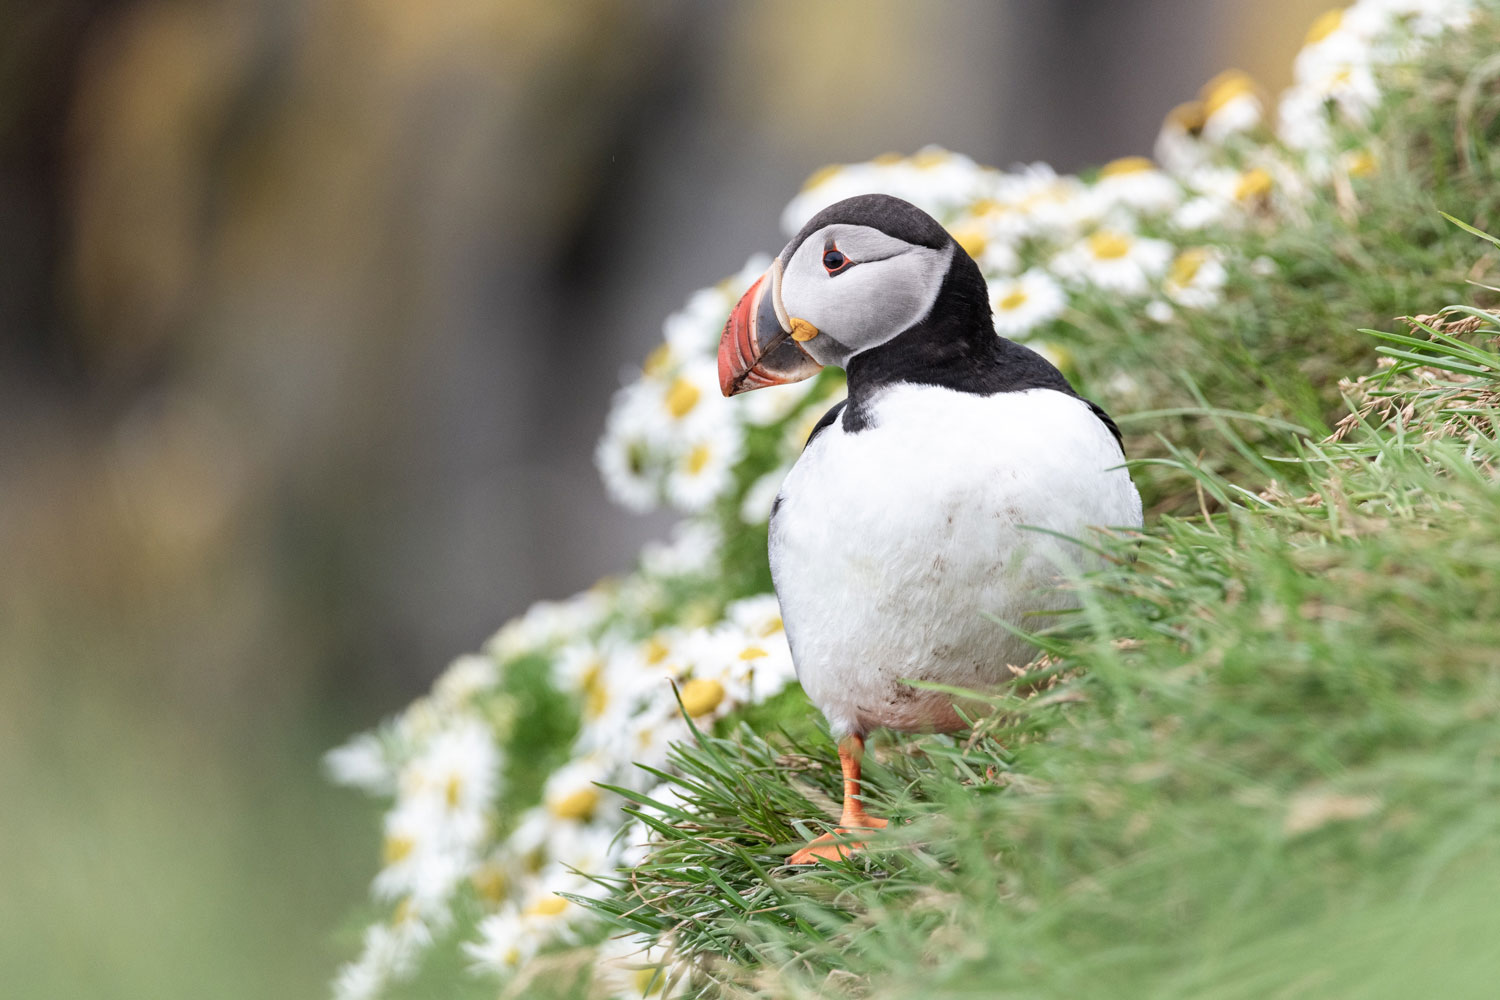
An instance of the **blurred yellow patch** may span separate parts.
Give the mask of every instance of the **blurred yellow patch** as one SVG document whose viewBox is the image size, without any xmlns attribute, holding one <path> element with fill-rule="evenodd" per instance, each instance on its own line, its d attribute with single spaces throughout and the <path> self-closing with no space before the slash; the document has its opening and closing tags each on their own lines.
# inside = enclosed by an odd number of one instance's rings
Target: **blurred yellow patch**
<svg viewBox="0 0 1500 1000">
<path fill-rule="evenodd" d="M 599 791 L 591 786 L 573 792 L 553 802 L 550 808 L 555 817 L 565 820 L 583 821 L 591 817 L 597 807 L 600 797 Z"/>
<path fill-rule="evenodd" d="M 1130 156 L 1115 159 L 1101 168 L 1099 176 L 1103 178 L 1151 171 L 1155 169 L 1155 164 L 1149 158 L 1138 156 Z"/>
<path fill-rule="evenodd" d="M 1099 230 L 1091 235 L 1088 239 L 1090 250 L 1094 257 L 1102 260 L 1119 259 L 1125 257 L 1129 252 L 1132 243 L 1127 236 L 1110 230 Z"/>
<path fill-rule="evenodd" d="M 1247 74 L 1237 69 L 1229 69 L 1218 74 L 1204 85 L 1202 102 L 1205 116 L 1211 116 L 1237 97 L 1255 94 L 1256 86 L 1253 79 Z"/>
<path fill-rule="evenodd" d="M 711 712 L 719 706 L 725 696 L 725 689 L 721 683 L 713 679 L 695 678 L 685 683 L 679 691 L 683 707 L 688 715 L 695 718 Z"/>
<path fill-rule="evenodd" d="M 1310 26 L 1304 40 L 1304 45 L 1313 45 L 1325 39 L 1340 27 L 1344 12 L 1342 8 L 1335 8 L 1325 12 L 1317 17 Z"/>
<path fill-rule="evenodd" d="M 1262 168 L 1253 168 L 1244 172 L 1237 181 L 1234 191 L 1234 198 L 1239 201 L 1248 201 L 1264 197 L 1271 191 L 1273 184 L 1270 174 Z"/>
<path fill-rule="evenodd" d="M 701 397 L 701 390 L 691 382 L 680 376 L 673 381 L 666 394 L 664 402 L 669 412 L 674 418 L 681 419 L 694 409 Z"/>
</svg>

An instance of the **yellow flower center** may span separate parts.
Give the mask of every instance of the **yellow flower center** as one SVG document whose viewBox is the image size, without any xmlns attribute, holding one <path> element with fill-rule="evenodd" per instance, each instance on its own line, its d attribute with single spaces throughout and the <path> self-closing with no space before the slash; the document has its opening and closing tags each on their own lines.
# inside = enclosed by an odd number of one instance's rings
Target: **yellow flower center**
<svg viewBox="0 0 1500 1000">
<path fill-rule="evenodd" d="M 1313 45 L 1325 39 L 1338 29 L 1342 21 L 1343 15 L 1343 8 L 1335 8 L 1325 12 L 1317 17 L 1310 26 L 1304 41 L 1304 45 Z"/>
<path fill-rule="evenodd" d="M 471 881 L 480 897 L 491 903 L 497 904 L 503 901 L 508 894 L 508 879 L 504 871 L 499 865 L 485 864 L 471 875 Z"/>
<path fill-rule="evenodd" d="M 1378 170 L 1378 162 L 1375 156 L 1370 150 L 1362 149 L 1348 155 L 1346 162 L 1346 169 L 1350 176 L 1361 177 L 1373 175 Z"/>
<path fill-rule="evenodd" d="M 654 995 L 660 993 L 664 986 L 666 978 L 664 973 L 656 967 L 637 970 L 634 975 L 634 993 L 642 997 Z"/>
<path fill-rule="evenodd" d="M 463 789 L 462 779 L 459 775 L 455 774 L 449 776 L 445 785 L 445 801 L 450 809 L 457 807 L 460 803 Z"/>
<path fill-rule="evenodd" d="M 890 166 L 902 163 L 903 157 L 900 153 L 892 152 L 887 152 L 875 156 L 871 162 L 879 166 Z"/>
<path fill-rule="evenodd" d="M 591 718 L 597 718 L 602 715 L 608 704 L 608 692 L 603 680 L 602 664 L 596 663 L 590 666 L 583 676 L 582 687 L 585 697 L 585 714 Z"/>
<path fill-rule="evenodd" d="M 811 190 L 825 183 L 841 172 L 842 166 L 838 164 L 828 164 L 814 171 L 806 180 L 802 186 L 803 191 Z"/>
<path fill-rule="evenodd" d="M 960 228 L 952 233 L 954 239 L 969 256 L 976 258 L 983 253 L 988 241 L 987 235 L 979 226 L 969 225 Z"/>
<path fill-rule="evenodd" d="M 951 158 L 951 154 L 945 150 L 937 149 L 926 149 L 915 154 L 911 160 L 912 164 L 919 168 L 931 168 L 939 166 L 945 163 Z"/>
<path fill-rule="evenodd" d="M 658 664 L 670 654 L 670 648 L 656 636 L 652 636 L 643 645 L 642 653 L 647 663 L 653 665 Z"/>
<path fill-rule="evenodd" d="M 1238 69 L 1229 69 L 1217 75 L 1205 85 L 1203 105 L 1205 116 L 1212 116 L 1233 100 L 1242 96 L 1255 94 L 1255 85 L 1253 79 Z"/>
<path fill-rule="evenodd" d="M 670 414 L 675 418 L 680 419 L 687 415 L 698 404 L 701 394 L 700 389 L 685 378 L 680 376 L 673 381 L 665 396 L 665 404 Z"/>
<path fill-rule="evenodd" d="M 561 896 L 553 895 L 539 900 L 525 910 L 523 915 L 530 916 L 556 916 L 562 913 L 569 905 L 569 900 Z"/>
<path fill-rule="evenodd" d="M 652 350 L 643 363 L 643 372 L 649 376 L 657 376 L 663 373 L 670 363 L 671 359 L 671 347 L 666 343 L 662 343 Z"/>
<path fill-rule="evenodd" d="M 1236 184 L 1234 192 L 1234 198 L 1242 202 L 1263 197 L 1269 193 L 1272 187 L 1272 178 L 1266 170 L 1261 168 L 1252 168 L 1241 175 Z"/>
<path fill-rule="evenodd" d="M 1138 156 L 1130 156 L 1113 160 L 1100 169 L 1100 178 L 1120 176 L 1151 171 L 1155 168 L 1153 162 L 1149 158 Z"/>
<path fill-rule="evenodd" d="M 1193 248 L 1184 251 L 1176 257 L 1170 267 L 1167 280 L 1169 284 L 1180 287 L 1186 286 L 1192 281 L 1207 258 L 1207 251 L 1202 248 Z"/>
<path fill-rule="evenodd" d="M 700 443 L 692 448 L 685 461 L 684 466 L 689 475 L 697 475 L 701 473 L 710 460 L 712 453 L 708 445 Z"/>
<path fill-rule="evenodd" d="M 402 899 L 395 908 L 393 914 L 393 923 L 398 924 L 404 923 L 415 916 L 415 907 L 410 897 Z"/>
<path fill-rule="evenodd" d="M 412 838 L 404 836 L 387 836 L 384 841 L 382 849 L 383 862 L 387 866 L 396 864 L 408 857 L 414 849 L 415 844 Z"/>
<path fill-rule="evenodd" d="M 785 626 L 781 618 L 777 616 L 766 624 L 760 631 L 761 636 L 768 637 L 782 631 Z"/>
<path fill-rule="evenodd" d="M 551 808 L 553 815 L 560 819 L 582 821 L 591 817 L 598 804 L 600 796 L 599 791 L 591 786 L 574 791 L 552 803 Z"/>
<path fill-rule="evenodd" d="M 1130 238 L 1123 234 L 1107 230 L 1101 230 L 1092 234 L 1088 240 L 1091 253 L 1097 258 L 1103 260 L 1121 259 L 1127 255 L 1131 246 Z"/>
<path fill-rule="evenodd" d="M 997 300 L 997 308 L 1001 311 L 1012 311 L 1024 305 L 1028 298 L 1027 293 L 1020 288 L 1016 288 Z"/>
<path fill-rule="evenodd" d="M 695 718 L 706 714 L 716 709 L 726 695 L 723 685 L 715 679 L 691 679 L 683 685 L 679 692 L 684 710 L 690 716 Z"/>
<path fill-rule="evenodd" d="M 740 660 L 747 661 L 765 657 L 769 655 L 765 650 L 757 646 L 748 646 L 737 655 Z"/>
<path fill-rule="evenodd" d="M 1166 123 L 1179 127 L 1189 134 L 1196 135 L 1203 129 L 1206 119 L 1206 113 L 1203 103 L 1199 101 L 1191 101 L 1179 105 L 1172 109 L 1166 117 Z"/>
</svg>

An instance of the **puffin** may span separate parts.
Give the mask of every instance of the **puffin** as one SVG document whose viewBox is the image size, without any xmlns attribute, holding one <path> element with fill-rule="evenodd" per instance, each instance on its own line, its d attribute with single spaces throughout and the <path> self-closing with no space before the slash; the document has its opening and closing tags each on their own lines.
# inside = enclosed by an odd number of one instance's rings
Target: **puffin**
<svg viewBox="0 0 1500 1000">
<path fill-rule="evenodd" d="M 813 215 L 739 301 L 726 322 L 717 354 L 720 386 L 724 396 L 796 382 L 832 365 L 845 369 L 848 393 L 815 426 L 774 500 L 769 523 L 770 568 L 798 679 L 838 741 L 844 796 L 839 825 L 789 856 L 791 866 L 844 858 L 887 821 L 867 814 L 861 798 L 861 760 L 870 731 L 953 732 L 966 724 L 954 696 L 910 681 L 972 691 L 993 690 L 1013 676 L 1006 665 L 1030 662 L 1035 649 L 1001 621 L 1025 631 L 1044 623 L 1042 617 L 1077 605 L 1064 581 L 1103 563 L 1094 546 L 1079 543 L 1096 528 L 1135 529 L 1142 525 L 1142 502 L 1127 470 L 1120 430 L 1101 406 L 1079 395 L 1061 372 L 1038 353 L 996 333 L 986 284 L 975 261 L 933 217 L 903 199 L 870 193 L 840 201 Z"/>
</svg>

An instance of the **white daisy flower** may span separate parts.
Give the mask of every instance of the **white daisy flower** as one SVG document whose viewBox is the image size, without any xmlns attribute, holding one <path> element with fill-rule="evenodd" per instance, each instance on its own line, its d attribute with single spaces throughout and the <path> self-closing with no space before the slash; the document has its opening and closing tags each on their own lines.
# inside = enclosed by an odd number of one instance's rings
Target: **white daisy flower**
<svg viewBox="0 0 1500 1000">
<path fill-rule="evenodd" d="M 756 479 L 747 490 L 741 504 L 739 514 L 742 522 L 751 525 L 765 524 L 769 519 L 773 505 L 790 467 L 783 464 Z"/>
<path fill-rule="evenodd" d="M 1154 158 L 1171 174 L 1181 177 L 1207 163 L 1211 147 L 1202 141 L 1202 131 L 1206 122 L 1206 113 L 1202 102 L 1197 100 L 1178 105 L 1165 118 L 1153 147 Z"/>
<path fill-rule="evenodd" d="M 612 815 L 608 822 L 582 826 L 570 824 L 560 827 L 550 847 L 550 861 L 538 876 L 540 882 L 548 891 L 602 899 L 610 890 L 586 876 L 610 876 L 617 870 L 621 843 L 618 838 L 622 815 Z"/>
<path fill-rule="evenodd" d="M 735 600 L 725 608 L 725 619 L 753 637 L 763 638 L 784 634 L 784 627 L 778 599 L 773 592 Z"/>
<path fill-rule="evenodd" d="M 1337 70 L 1351 66 L 1368 66 L 1371 54 L 1371 41 L 1382 19 L 1367 8 L 1350 17 L 1348 9 L 1335 8 L 1327 11 L 1314 20 L 1293 63 L 1294 79 L 1299 86 L 1324 79 Z"/>
<path fill-rule="evenodd" d="M 563 896 L 559 892 L 574 892 L 581 882 L 574 873 L 562 871 L 566 878 L 540 877 L 526 887 L 519 902 L 520 932 L 521 940 L 527 943 L 532 954 L 540 947 L 564 937 L 581 921 L 587 917 L 587 913 L 580 904 Z"/>
<path fill-rule="evenodd" d="M 1101 168 L 1097 181 L 1089 190 L 1089 196 L 1099 202 L 1099 215 L 1104 216 L 1122 207 L 1134 212 L 1147 213 L 1165 212 L 1177 205 L 1182 199 L 1182 191 L 1178 182 L 1145 157 L 1133 156 L 1114 160 Z"/>
<path fill-rule="evenodd" d="M 443 811 L 427 798 L 400 801 L 385 817 L 382 856 L 384 866 L 372 882 L 372 892 L 377 899 L 414 901 L 419 911 L 425 915 L 439 910 L 465 875 L 468 861 L 461 847 L 454 843 L 447 828 Z"/>
<path fill-rule="evenodd" d="M 598 753 L 575 758 L 552 773 L 544 784 L 543 802 L 552 819 L 566 823 L 589 823 L 597 816 L 609 811 L 614 806 L 614 797 L 597 786 L 597 782 L 608 782 L 611 770 L 606 758 Z"/>
<path fill-rule="evenodd" d="M 507 623 L 486 645 L 486 651 L 501 661 L 552 647 L 591 631 L 601 623 L 611 610 L 611 598 L 606 588 L 595 587 L 562 601 L 543 601 L 534 603 L 522 616 Z"/>
<path fill-rule="evenodd" d="M 655 415 L 657 427 L 666 429 L 681 428 L 708 419 L 721 424 L 727 410 L 715 405 L 720 399 L 716 356 L 694 357 L 682 365 L 671 377 L 646 384 L 655 392 L 659 409 Z"/>
<path fill-rule="evenodd" d="M 324 767 L 331 780 L 340 785 L 359 788 L 372 794 L 385 795 L 393 792 L 395 784 L 395 768 L 381 739 L 373 733 L 365 733 L 353 737 L 341 746 L 326 753 L 323 758 Z"/>
<path fill-rule="evenodd" d="M 1216 305 L 1221 299 L 1221 291 L 1227 280 L 1227 271 L 1218 252 L 1209 247 L 1195 247 L 1183 250 L 1174 259 L 1168 270 L 1163 286 L 1166 296 L 1175 303 L 1186 308 L 1205 309 Z"/>
<path fill-rule="evenodd" d="M 377 898 L 405 900 L 424 920 L 443 913 L 454 888 L 468 875 L 489 832 L 489 815 L 498 783 L 499 753 L 489 728 L 476 719 L 461 719 L 433 737 L 429 745 L 399 772 L 397 802 L 386 815 L 382 867 L 371 887 Z"/>
<path fill-rule="evenodd" d="M 782 226 L 788 235 L 797 232 L 806 221 L 822 209 L 845 198 L 868 193 L 885 193 L 910 201 L 940 220 L 952 218 L 966 206 L 984 196 L 993 185 L 993 170 L 981 167 L 969 158 L 935 147 L 927 147 L 907 159 L 897 155 L 880 156 L 864 163 L 825 167 L 809 178 L 803 189 L 787 206 L 782 215 Z"/>
<path fill-rule="evenodd" d="M 462 824 L 482 825 L 482 815 L 490 806 L 497 790 L 501 755 L 490 728 L 477 718 L 465 717 L 452 722 L 449 728 L 437 734 L 421 754 L 404 767 L 399 778 L 402 799 L 426 798 L 438 806 L 450 825 L 450 834 L 465 842 L 477 841 L 483 830 L 469 831 Z"/>
<path fill-rule="evenodd" d="M 669 683 L 661 681 L 655 697 L 630 719 L 623 730 L 625 759 L 633 764 L 620 775 L 619 785 L 638 789 L 655 779 L 644 767 L 663 769 L 668 764 L 671 745 L 690 739 L 691 733 L 680 712 Z M 690 682 L 678 682 L 690 711 L 702 704 L 705 696 L 713 693 L 711 688 L 704 689 L 702 685 L 688 692 L 687 687 Z"/>
<path fill-rule="evenodd" d="M 1052 270 L 1066 280 L 1128 295 L 1145 293 L 1150 285 L 1166 268 L 1172 257 L 1172 247 L 1167 241 L 1142 237 L 1116 229 L 1099 229 L 1055 257 L 1052 262 Z"/>
<path fill-rule="evenodd" d="M 1233 201 L 1213 196 L 1200 195 L 1187 200 L 1173 214 L 1170 221 L 1173 228 L 1187 232 L 1194 232 L 1211 226 L 1223 224 L 1238 212 Z"/>
<path fill-rule="evenodd" d="M 1020 337 L 1058 317 L 1067 306 L 1067 295 L 1057 281 L 1041 268 L 1032 268 L 1019 277 L 988 282 L 995 330 L 1003 337 Z"/>
<path fill-rule="evenodd" d="M 523 879 L 534 876 L 543 869 L 550 860 L 548 849 L 557 828 L 565 822 L 575 822 L 556 819 L 546 804 L 535 806 L 523 813 L 504 843 L 505 860 L 518 876 Z"/>
<path fill-rule="evenodd" d="M 1244 212 L 1267 199 L 1277 187 L 1277 179 L 1267 166 L 1254 166 L 1244 170 L 1205 166 L 1192 171 L 1185 179 L 1186 186 L 1196 194 L 1182 205 L 1170 218 L 1175 229 L 1192 232 L 1213 225 L 1231 224 L 1243 218 Z"/>
<path fill-rule="evenodd" d="M 390 924 L 378 923 L 367 928 L 364 934 L 361 954 L 358 959 L 341 967 L 333 984 L 333 993 L 336 1000 L 371 1000 L 381 995 L 389 984 L 409 978 L 416 972 L 418 956 L 431 945 L 431 932 L 417 920 L 403 919 Z"/>
<path fill-rule="evenodd" d="M 1231 69 L 1219 74 L 1205 86 L 1203 94 L 1204 122 L 1202 128 L 1202 138 L 1209 143 L 1222 144 L 1232 136 L 1252 130 L 1261 124 L 1265 110 L 1254 81 L 1246 73 Z"/>
<path fill-rule="evenodd" d="M 643 936 L 608 939 L 598 948 L 593 985 L 599 996 L 622 1000 L 664 1000 L 685 995 L 690 981 L 686 966 L 679 966 L 672 961 L 669 949 L 662 945 L 650 945 Z"/>
<path fill-rule="evenodd" d="M 478 925 L 478 940 L 463 943 L 464 952 L 480 969 L 499 974 L 509 974 L 529 960 L 543 943 L 543 938 L 527 925 L 519 906 L 507 905 L 497 913 L 488 916 Z"/>
<path fill-rule="evenodd" d="M 994 200 L 1000 209 L 994 213 L 993 226 L 1010 241 L 1036 237 L 1054 241 L 1070 240 L 1081 228 L 1097 221 L 1099 206 L 1085 196 L 1087 188 L 1076 177 L 1057 175 L 1050 166 L 1037 162 L 1005 175 Z"/>
<path fill-rule="evenodd" d="M 732 472 L 743 451 L 744 437 L 742 429 L 736 424 L 725 421 L 703 423 L 688 430 L 682 438 L 680 449 L 674 457 L 666 478 L 666 492 L 671 505 L 678 510 L 691 513 L 705 509 L 732 486 Z"/>
<path fill-rule="evenodd" d="M 1154 299 L 1144 307 L 1144 316 L 1156 323 L 1167 323 L 1175 317 L 1175 310 L 1165 301 L 1161 299 Z"/>
<path fill-rule="evenodd" d="M 739 704 L 759 704 L 778 694 L 797 679 L 790 649 L 784 632 L 758 636 L 736 630 L 726 644 L 731 655 L 725 677 L 727 686 L 733 700 Z"/>
<path fill-rule="evenodd" d="M 596 447 L 595 463 L 609 495 L 616 503 L 638 513 L 645 513 L 655 508 L 660 501 L 660 491 L 656 470 L 657 462 L 653 454 L 653 430 L 648 421 L 640 419 L 637 410 L 631 406 L 629 397 L 642 395 L 627 390 L 616 396 L 616 402 L 606 418 L 605 430 Z"/>
<path fill-rule="evenodd" d="M 704 573 L 715 565 L 715 560 L 722 545 L 722 534 L 716 523 L 709 519 L 692 519 L 679 522 L 672 528 L 670 542 L 649 542 L 642 548 L 641 561 L 643 571 L 651 576 L 670 577 Z"/>
<path fill-rule="evenodd" d="M 1016 249 L 1004 237 L 997 229 L 986 242 L 984 249 L 976 260 L 985 276 L 1014 275 L 1022 266 L 1022 260 Z"/>
<path fill-rule="evenodd" d="M 462 655 L 454 660 L 434 684 L 433 693 L 435 700 L 448 707 L 460 707 L 479 693 L 493 689 L 499 682 L 499 667 L 490 656 L 476 654 Z"/>
<path fill-rule="evenodd" d="M 654 355 L 655 363 L 648 362 L 645 367 L 647 374 L 655 374 L 673 360 L 678 363 L 713 353 L 734 303 L 716 286 L 694 292 L 683 309 L 668 316 L 663 325 L 664 346 L 668 349 L 666 356 Z"/>
</svg>

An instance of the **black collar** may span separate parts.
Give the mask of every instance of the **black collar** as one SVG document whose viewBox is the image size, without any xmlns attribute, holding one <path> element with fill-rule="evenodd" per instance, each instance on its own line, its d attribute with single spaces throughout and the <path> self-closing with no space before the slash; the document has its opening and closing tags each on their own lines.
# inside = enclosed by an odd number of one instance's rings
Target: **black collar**
<svg viewBox="0 0 1500 1000">
<path fill-rule="evenodd" d="M 1032 349 L 995 335 L 987 285 L 974 261 L 955 247 L 948 272 L 931 309 L 925 318 L 884 344 L 855 355 L 847 364 L 848 404 L 842 412 L 843 430 L 856 433 L 869 425 L 869 405 L 878 391 L 898 383 L 938 386 L 962 392 L 984 395 L 1040 388 L 1051 389 L 1082 399 L 1056 367 Z M 1123 451 L 1120 432 L 1104 410 L 1090 401 L 1084 400 L 1115 436 Z"/>
</svg>

